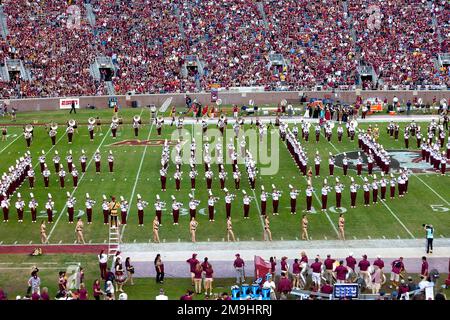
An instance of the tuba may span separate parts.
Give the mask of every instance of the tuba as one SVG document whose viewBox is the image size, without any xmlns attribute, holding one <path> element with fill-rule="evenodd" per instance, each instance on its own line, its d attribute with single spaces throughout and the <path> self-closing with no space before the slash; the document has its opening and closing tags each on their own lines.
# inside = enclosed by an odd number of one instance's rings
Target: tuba
<svg viewBox="0 0 450 320">
<path fill-rule="evenodd" d="M 33 126 L 30 124 L 29 124 L 25 126 L 25 131 L 29 133 L 33 131 Z"/>
<path fill-rule="evenodd" d="M 120 119 L 116 116 L 113 116 L 112 118 L 112 122 L 116 124 L 118 124 L 119 120 Z"/>
<path fill-rule="evenodd" d="M 135 115 L 133 118 L 133 121 L 137 123 L 139 123 L 141 119 L 139 115 Z"/>
<path fill-rule="evenodd" d="M 219 106 L 222 104 L 222 100 L 220 98 L 216 100 L 216 105 Z"/>
<path fill-rule="evenodd" d="M 73 127 L 77 124 L 76 123 L 74 119 L 70 119 L 68 123 L 69 125 L 69 126 Z"/>
<path fill-rule="evenodd" d="M 55 131 L 58 129 L 58 124 L 54 122 L 53 121 L 50 125 L 50 128 Z"/>
<path fill-rule="evenodd" d="M 335 126 L 335 123 L 334 122 L 330 122 L 330 124 L 329 125 L 332 130 Z"/>
<path fill-rule="evenodd" d="M 349 123 L 352 124 L 353 128 L 357 128 L 358 124 L 359 123 L 355 120 L 353 120 Z"/>
<path fill-rule="evenodd" d="M 91 117 L 88 119 L 88 122 L 90 125 L 94 125 L 96 121 L 97 120 L 93 117 Z"/>
</svg>

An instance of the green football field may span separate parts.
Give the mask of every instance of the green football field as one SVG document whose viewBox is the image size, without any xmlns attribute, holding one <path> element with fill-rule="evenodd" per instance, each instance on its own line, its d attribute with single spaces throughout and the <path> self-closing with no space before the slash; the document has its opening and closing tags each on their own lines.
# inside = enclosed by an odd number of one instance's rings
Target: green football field
<svg viewBox="0 0 450 320">
<path fill-rule="evenodd" d="M 59 122 L 57 145 L 52 148 L 50 139 L 43 126 L 35 126 L 31 151 L 36 172 L 36 186 L 32 191 L 39 203 L 40 221 L 46 219 L 44 206 L 49 192 L 54 196 L 56 214 L 53 223 L 47 226 L 50 243 L 73 243 L 75 239 L 74 225 L 68 223 L 65 204 L 67 190 L 77 198 L 76 211 L 85 221 L 84 209 L 85 193 L 89 193 L 97 202 L 94 208 L 94 223 L 90 225 L 85 224 L 85 240 L 91 243 L 107 243 L 109 228 L 102 223 L 101 199 L 103 194 L 107 196 L 123 196 L 130 204 L 130 208 L 127 227 L 120 229 L 125 243 L 140 243 L 152 241 L 151 223 L 155 214 L 153 205 L 157 193 L 167 204 L 167 211 L 163 211 L 160 239 L 164 242 L 190 241 L 188 212 L 183 211 L 178 226 L 172 225 L 171 208 L 171 194 L 187 208 L 190 190 L 189 164 L 182 165 L 183 176 L 181 192 L 176 192 L 173 177 L 175 165 L 171 163 L 168 171 L 167 192 L 161 192 L 159 177 L 161 145 L 111 145 L 126 140 L 134 140 L 134 134 L 130 123 L 134 114 L 142 114 L 145 125 L 140 129 L 139 140 L 156 140 L 171 139 L 176 126 L 164 125 L 162 136 L 158 137 L 156 127 L 150 124 L 148 109 L 127 109 L 120 112 L 126 124 L 121 127 L 116 141 L 111 137 L 109 126 L 112 114 L 110 110 L 81 110 L 73 117 L 66 112 L 45 112 L 19 113 L 16 123 L 21 125 L 8 127 L 9 140 L 0 143 L 0 172 L 6 171 L 27 149 L 22 133 L 22 125 L 30 122 L 37 123 Z M 313 156 L 318 149 L 322 157 L 321 177 L 312 179 L 316 191 L 313 201 L 314 212 L 309 214 L 309 233 L 312 240 L 337 239 L 337 222 L 339 213 L 344 211 L 346 220 L 346 235 L 347 239 L 406 238 L 420 238 L 424 236 L 423 223 L 434 224 L 436 237 L 450 238 L 450 177 L 431 173 L 409 175 L 409 192 L 405 198 L 398 198 L 364 208 L 362 190 L 358 191 L 357 208 L 351 210 L 349 192 L 350 176 L 343 178 L 341 169 L 336 167 L 334 176 L 327 179 L 334 186 L 334 177 L 339 177 L 346 187 L 343 193 L 343 210 L 335 209 L 334 191 L 330 193 L 327 212 L 321 212 L 320 189 L 328 171 L 328 154 L 357 151 L 357 140 L 352 142 L 344 134 L 343 143 L 338 143 L 335 128 L 331 144 L 322 135 L 320 143 L 316 144 L 312 125 L 309 143 L 303 143 L 309 155 L 308 167 L 313 165 Z M 287 149 L 277 135 L 268 136 L 269 153 L 276 155 L 278 150 L 279 169 L 274 175 L 259 175 L 255 194 L 251 191 L 247 178 L 244 165 L 240 165 L 241 176 L 241 188 L 257 198 L 250 205 L 250 220 L 243 220 L 242 192 L 234 189 L 231 165 L 224 166 L 228 172 L 226 187 L 238 196 L 233 202 L 232 215 L 235 236 L 240 240 L 263 241 L 263 227 L 259 212 L 260 185 L 264 185 L 268 191 L 274 183 L 283 193 L 280 202 L 280 216 L 270 217 L 273 240 L 300 240 L 300 223 L 302 212 L 306 207 L 305 196 L 306 179 L 300 174 Z M 216 222 L 208 222 L 207 209 L 207 193 L 203 165 L 199 165 L 195 198 L 201 201 L 197 215 L 199 223 L 196 241 L 226 241 L 226 230 L 224 192 L 220 190 L 217 165 L 212 165 L 214 173 L 213 194 L 221 198 L 216 205 Z M 25 220 L 23 224 L 16 223 L 15 196 L 11 198 L 10 223 L 0 223 L 1 244 L 35 244 L 40 242 L 39 223 L 32 224 L 29 211 L 25 213 Z M 80 172 L 78 188 L 73 189 L 71 176 L 66 176 L 66 187 L 61 189 L 53 168 L 52 158 L 56 149 L 61 156 L 61 163 L 67 168 L 65 158 L 70 148 L 73 152 L 74 163 L 81 172 L 78 158 L 83 148 L 89 157 L 87 172 L 84 176 Z M 378 123 L 381 135 L 379 141 L 388 150 L 404 150 L 403 139 L 395 141 L 386 135 L 386 123 Z M 42 149 L 47 153 L 47 164 L 52 173 L 49 189 L 44 189 L 38 161 Z M 96 134 L 94 141 L 90 143 L 86 125 L 90 116 L 101 116 L 104 131 Z M 72 145 L 67 144 L 67 136 L 63 135 L 64 122 L 72 118 L 76 119 L 80 124 Z M 149 204 L 145 211 L 144 228 L 138 227 L 137 218 L 136 198 L 139 193 Z M 289 183 L 301 191 L 297 203 L 297 215 L 291 215 L 289 208 Z M 102 152 L 102 173 L 96 176 L 94 162 L 90 160 L 97 148 Z M 197 145 L 201 144 L 201 129 L 199 125 L 185 124 L 186 132 L 197 133 Z M 107 172 L 107 155 L 111 149 L 115 157 L 115 173 Z M 26 179 L 19 191 L 28 205 L 30 190 Z M 356 176 L 355 171 L 349 171 L 358 184 L 362 184 L 362 179 Z M 226 136 L 224 140 L 224 155 L 227 151 L 226 145 L 232 136 Z M 2 118 L 0 124 L 12 122 L 9 118 Z M 268 198 L 268 212 L 271 213 L 272 200 Z M 406 123 L 401 123 L 400 138 Z M 269 164 L 258 164 L 258 168 L 265 168 Z M 411 139 L 410 146 L 415 147 L 415 139 Z M 423 122 L 422 132 L 427 126 Z M 368 127 L 366 122 L 360 128 Z M 216 127 L 210 123 L 209 128 Z"/>
</svg>

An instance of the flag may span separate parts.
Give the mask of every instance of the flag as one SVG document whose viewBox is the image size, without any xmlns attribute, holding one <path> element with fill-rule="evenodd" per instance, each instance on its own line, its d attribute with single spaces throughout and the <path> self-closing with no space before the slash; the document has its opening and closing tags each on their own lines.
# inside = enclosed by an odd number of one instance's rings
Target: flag
<svg viewBox="0 0 450 320">
<path fill-rule="evenodd" d="M 265 279 L 266 274 L 269 273 L 270 273 L 271 267 L 271 266 L 270 262 L 265 261 L 262 257 L 258 256 L 254 256 L 255 272 L 255 279 L 261 278 Z"/>
</svg>

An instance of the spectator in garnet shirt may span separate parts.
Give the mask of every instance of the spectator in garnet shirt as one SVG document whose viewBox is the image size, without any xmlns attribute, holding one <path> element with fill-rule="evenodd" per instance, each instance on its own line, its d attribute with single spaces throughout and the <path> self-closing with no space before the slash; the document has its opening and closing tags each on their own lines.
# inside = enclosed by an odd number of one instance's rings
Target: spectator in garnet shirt
<svg viewBox="0 0 450 320">
<path fill-rule="evenodd" d="M 277 291 L 279 294 L 280 292 L 280 299 L 283 299 L 283 296 L 287 296 L 292 289 L 292 285 L 286 274 L 287 273 L 282 272 L 281 275 L 281 277 L 278 284 Z"/>
<path fill-rule="evenodd" d="M 316 289 L 320 287 L 321 275 L 322 267 L 322 263 L 320 262 L 318 257 L 316 257 L 315 260 L 315 262 L 311 264 L 312 274 L 313 288 L 317 288 Z"/>
<path fill-rule="evenodd" d="M 332 282 L 331 281 L 333 274 L 333 265 L 336 260 L 335 259 L 331 259 L 331 255 L 329 254 L 327 254 L 327 260 L 326 258 L 324 262 L 325 268 L 325 277 L 328 281 Z"/>
<path fill-rule="evenodd" d="M 321 293 L 328 294 L 332 294 L 333 292 L 333 286 L 330 285 L 330 281 L 326 280 L 326 282 L 322 287 L 320 291 Z"/>
<path fill-rule="evenodd" d="M 195 267 L 194 271 L 194 275 L 195 293 L 197 294 L 201 294 L 202 288 L 202 277 L 203 269 L 200 263 L 201 262 L 198 262 Z"/>
<path fill-rule="evenodd" d="M 88 293 L 86 289 L 84 284 L 82 283 L 81 282 L 80 287 L 78 291 L 78 300 L 88 300 Z"/>
<path fill-rule="evenodd" d="M 429 266 L 427 260 L 427 259 L 424 255 L 422 258 L 421 275 L 426 278 L 428 275 Z"/>
<path fill-rule="evenodd" d="M 44 287 L 41 292 L 41 300 L 48 301 L 50 300 L 50 297 L 48 293 L 48 288 L 46 287 Z"/>
<path fill-rule="evenodd" d="M 308 263 L 308 258 L 305 252 L 303 250 L 301 253 L 300 263 Z"/>
<path fill-rule="evenodd" d="M 193 291 L 192 293 L 192 291 L 188 289 L 184 295 L 180 297 L 180 300 L 192 300 Z"/>
<path fill-rule="evenodd" d="M 353 257 L 353 253 L 350 253 L 348 257 L 346 259 L 346 263 L 347 267 L 349 267 L 354 271 L 355 271 L 355 267 L 357 263 L 356 259 Z"/>
<path fill-rule="evenodd" d="M 293 279 L 293 286 L 294 288 L 298 288 L 300 284 L 299 281 L 300 283 L 299 279 L 302 268 L 301 267 L 298 259 L 294 259 L 293 268 L 292 267 Z"/>
<path fill-rule="evenodd" d="M 370 282 L 370 274 L 368 270 L 370 263 L 367 259 L 367 255 L 363 255 L 363 260 L 361 260 L 358 264 L 359 270 L 360 268 L 360 273 L 364 280 L 366 284 L 366 287 Z"/>
<path fill-rule="evenodd" d="M 31 296 L 31 300 L 36 300 L 34 301 L 39 300 L 40 300 L 40 296 L 37 289 L 35 289 L 32 294 Z"/>
<path fill-rule="evenodd" d="M 374 266 L 378 266 L 381 270 L 384 268 L 384 261 L 382 260 L 380 255 L 378 255 L 376 260 L 373 263 Z"/>
<path fill-rule="evenodd" d="M 347 272 L 348 274 L 348 269 L 343 264 L 345 263 L 342 261 L 343 260 L 339 261 L 339 266 L 335 269 L 337 281 L 337 283 L 345 283 Z"/>
<path fill-rule="evenodd" d="M 195 268 L 197 264 L 199 261 L 196 259 L 197 255 L 196 253 L 193 253 L 191 258 L 185 261 L 190 265 L 191 280 L 192 284 L 193 287 L 194 285 L 194 276 Z"/>
<path fill-rule="evenodd" d="M 281 267 L 281 272 L 285 272 L 286 274 L 287 275 L 288 275 L 289 267 L 288 262 L 287 264 L 287 259 L 289 259 L 285 256 L 283 256 L 280 263 Z"/>
<path fill-rule="evenodd" d="M 269 268 L 271 268 L 270 272 L 272 276 L 272 279 L 275 279 L 276 265 L 277 264 L 276 261 L 276 257 L 270 257 L 270 263 L 271 267 Z"/>
<path fill-rule="evenodd" d="M 392 265 L 391 275 L 390 279 L 391 283 L 390 287 L 391 289 L 394 285 L 395 287 L 397 286 L 400 279 L 400 274 L 404 267 L 403 261 L 403 257 L 400 257 L 400 258 L 393 261 L 391 265 Z"/>
</svg>

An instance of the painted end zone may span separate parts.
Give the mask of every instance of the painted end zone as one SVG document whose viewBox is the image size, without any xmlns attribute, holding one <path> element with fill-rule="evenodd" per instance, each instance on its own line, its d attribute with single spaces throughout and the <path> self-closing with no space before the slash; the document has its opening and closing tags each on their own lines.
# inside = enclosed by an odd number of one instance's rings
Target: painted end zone
<svg viewBox="0 0 450 320">
<path fill-rule="evenodd" d="M 45 245 L 37 244 L 35 245 L 6 245 L 0 246 L 0 254 L 31 254 L 35 248 L 41 248 L 43 254 L 58 254 L 62 253 L 66 254 L 77 253 L 81 254 L 94 253 L 98 253 L 102 250 L 108 251 L 108 245 Z"/>
</svg>

